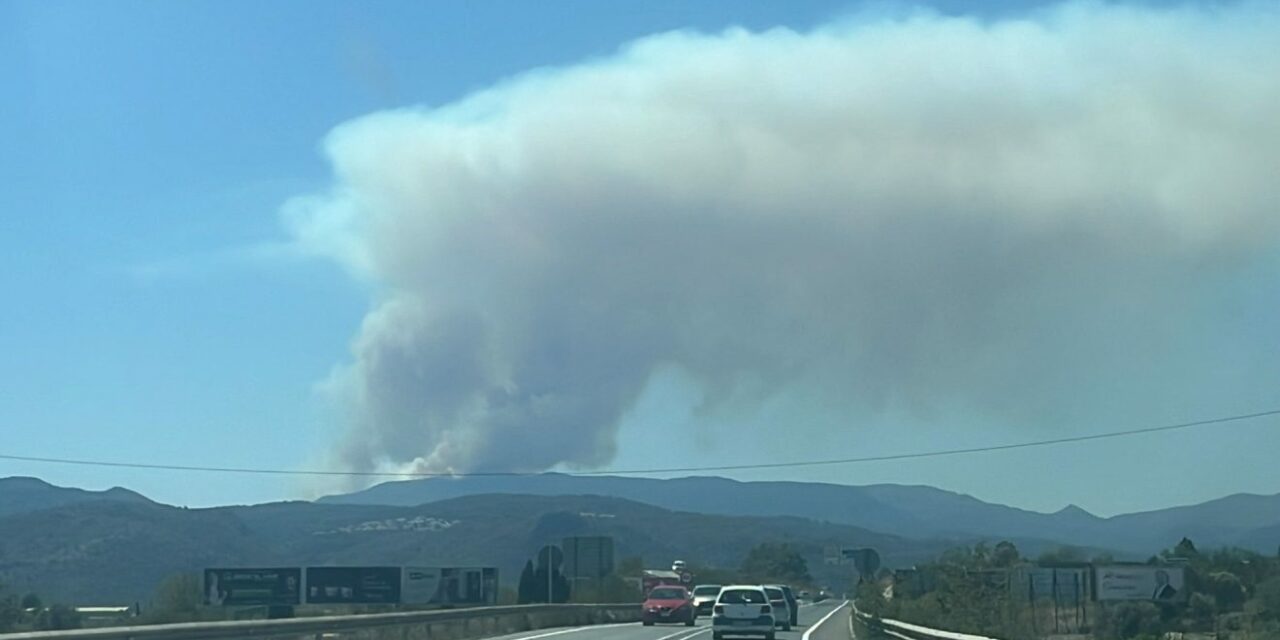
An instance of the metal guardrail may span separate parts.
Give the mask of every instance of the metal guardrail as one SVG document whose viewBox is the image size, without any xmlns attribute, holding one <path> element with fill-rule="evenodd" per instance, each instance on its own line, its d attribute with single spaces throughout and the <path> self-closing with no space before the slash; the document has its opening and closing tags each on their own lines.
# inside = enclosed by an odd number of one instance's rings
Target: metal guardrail
<svg viewBox="0 0 1280 640">
<path fill-rule="evenodd" d="M 897 620 L 877 617 L 860 611 L 854 603 L 852 614 L 857 617 L 867 626 L 899 640 L 998 640 L 990 637 L 955 632 L 930 628 Z"/>
<path fill-rule="evenodd" d="M 284 619 L 201 622 L 113 627 L 59 631 L 26 632 L 0 635 L 0 640 L 197 640 L 240 638 L 263 638 L 285 636 L 302 636 L 359 631 L 403 625 L 423 625 L 511 617 L 528 616 L 531 628 L 537 628 L 537 618 L 552 620 L 558 616 L 593 614 L 599 618 L 591 623 L 601 622 L 638 620 L 640 609 L 636 603 L 599 605 L 585 604 L 520 605 L 374 614 L 308 617 Z"/>
</svg>

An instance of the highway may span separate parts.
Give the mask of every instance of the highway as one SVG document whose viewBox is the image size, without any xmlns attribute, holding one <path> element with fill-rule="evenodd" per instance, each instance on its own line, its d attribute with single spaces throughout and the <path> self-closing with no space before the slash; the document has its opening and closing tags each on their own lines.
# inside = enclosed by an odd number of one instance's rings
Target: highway
<svg viewBox="0 0 1280 640">
<path fill-rule="evenodd" d="M 632 623 L 544 629 L 491 637 L 484 640 L 711 640 L 710 617 L 701 617 L 694 628 L 682 625 L 659 625 L 644 627 L 638 622 Z M 799 614 L 799 625 L 788 632 L 778 630 L 776 636 L 777 640 L 849 640 L 848 614 L 849 608 L 838 600 L 829 600 L 821 603 L 802 605 Z"/>
</svg>

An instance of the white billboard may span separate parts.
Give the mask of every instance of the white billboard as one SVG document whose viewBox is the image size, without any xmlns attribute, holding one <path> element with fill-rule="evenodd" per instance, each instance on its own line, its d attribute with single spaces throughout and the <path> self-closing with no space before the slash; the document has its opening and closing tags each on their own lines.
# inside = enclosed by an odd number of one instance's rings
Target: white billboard
<svg viewBox="0 0 1280 640">
<path fill-rule="evenodd" d="M 497 570 L 491 567 L 405 567 L 402 572 L 401 601 L 406 604 L 473 605 L 496 604 L 498 587 Z"/>
<path fill-rule="evenodd" d="M 1184 569 L 1180 567 L 1125 565 L 1095 567 L 1096 590 L 1097 600 L 1140 600 L 1173 602 L 1185 600 L 1187 595 L 1184 579 Z"/>
</svg>

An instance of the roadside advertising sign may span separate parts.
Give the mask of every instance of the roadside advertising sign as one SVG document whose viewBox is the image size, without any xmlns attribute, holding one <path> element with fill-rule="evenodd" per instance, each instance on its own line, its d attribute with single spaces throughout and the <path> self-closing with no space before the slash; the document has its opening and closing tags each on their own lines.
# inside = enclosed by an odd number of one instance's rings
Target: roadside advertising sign
<svg viewBox="0 0 1280 640">
<path fill-rule="evenodd" d="M 402 574 L 401 599 L 406 604 L 468 605 L 497 604 L 498 574 L 496 567 L 405 567 Z"/>
<path fill-rule="evenodd" d="M 395 604 L 401 602 L 401 567 L 307 567 L 306 572 L 306 602 L 314 604 Z"/>
<path fill-rule="evenodd" d="M 211 568 L 204 571 L 204 596 L 206 604 L 214 606 L 271 605 L 298 605 L 301 601 L 302 570 L 298 568 Z"/>
<path fill-rule="evenodd" d="M 1095 567 L 1096 596 L 1099 601 L 1130 600 L 1138 600 L 1178 602 L 1185 600 L 1188 594 L 1185 585 L 1184 569 L 1180 567 L 1141 565 L 1111 565 Z"/>
</svg>

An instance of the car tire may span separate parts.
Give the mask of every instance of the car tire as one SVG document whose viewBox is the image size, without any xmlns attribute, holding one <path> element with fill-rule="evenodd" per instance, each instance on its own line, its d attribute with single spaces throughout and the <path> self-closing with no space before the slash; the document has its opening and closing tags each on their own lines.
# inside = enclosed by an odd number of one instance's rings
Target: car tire
<svg viewBox="0 0 1280 640">
<path fill-rule="evenodd" d="M 653 626 L 655 622 L 649 621 L 642 621 L 643 626 Z"/>
<path fill-rule="evenodd" d="M 696 625 L 695 624 L 696 619 L 692 618 L 688 619 L 690 620 L 685 621 L 685 626 L 691 627 Z"/>
<path fill-rule="evenodd" d="M 773 632 L 769 632 L 764 635 L 765 640 L 775 640 L 775 635 Z"/>
<path fill-rule="evenodd" d="M 788 623 L 782 626 L 782 630 L 785 631 L 790 631 L 792 626 Z"/>
<path fill-rule="evenodd" d="M 723 640 L 724 638 L 723 634 L 720 632 L 713 632 L 712 636 L 713 640 Z"/>
</svg>

